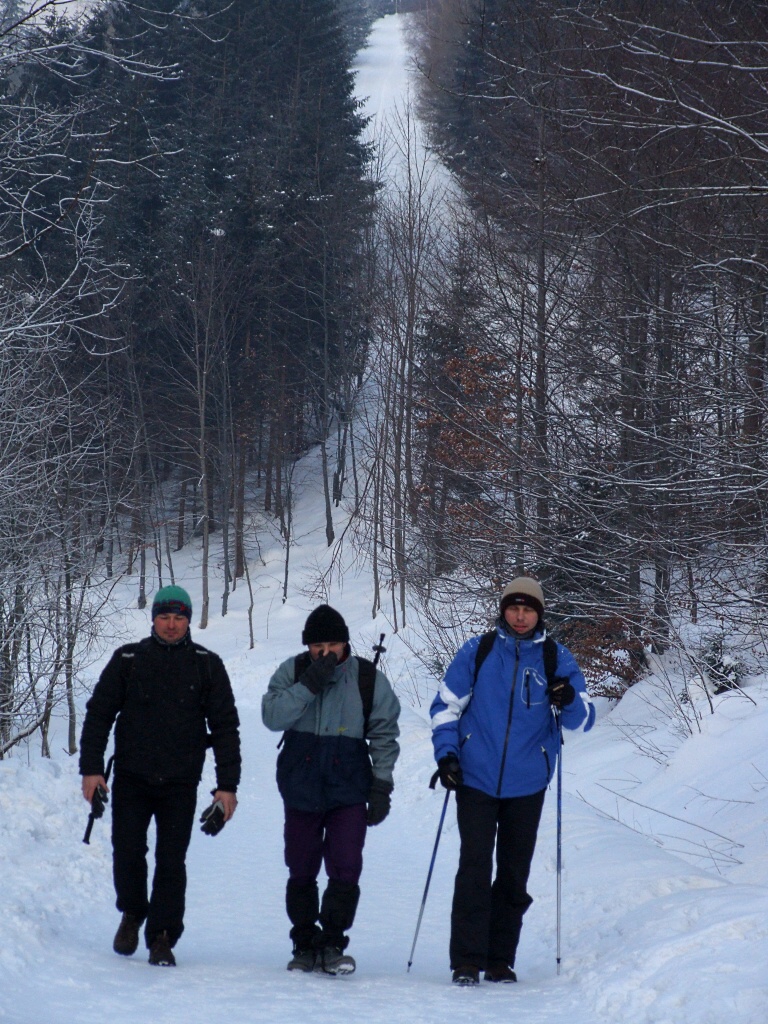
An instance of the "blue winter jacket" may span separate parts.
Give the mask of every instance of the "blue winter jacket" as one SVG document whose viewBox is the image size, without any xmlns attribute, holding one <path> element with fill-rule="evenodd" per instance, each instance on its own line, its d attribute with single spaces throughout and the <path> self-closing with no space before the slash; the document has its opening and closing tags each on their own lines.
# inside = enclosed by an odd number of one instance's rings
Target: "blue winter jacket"
<svg viewBox="0 0 768 1024">
<path fill-rule="evenodd" d="M 435 760 L 452 753 L 459 756 L 464 784 L 500 798 L 530 795 L 545 788 L 553 777 L 558 753 L 558 735 L 556 719 L 548 698 L 543 656 L 544 633 L 535 634 L 531 639 L 519 639 L 497 626 L 497 636 L 475 679 L 475 658 L 481 637 L 473 637 L 462 646 L 451 663 L 431 707 Z M 590 729 L 594 721 L 594 709 L 588 698 L 584 679 L 570 651 L 558 643 L 557 676 L 567 678 L 576 691 L 576 699 L 561 711 L 563 727 Z"/>
</svg>

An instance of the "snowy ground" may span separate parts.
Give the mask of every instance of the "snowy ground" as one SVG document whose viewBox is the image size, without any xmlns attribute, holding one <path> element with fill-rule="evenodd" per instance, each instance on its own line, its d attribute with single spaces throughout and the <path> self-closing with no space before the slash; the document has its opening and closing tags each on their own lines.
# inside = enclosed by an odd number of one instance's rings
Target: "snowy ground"
<svg viewBox="0 0 768 1024">
<path fill-rule="evenodd" d="M 406 968 L 444 795 L 427 789 L 432 765 L 426 710 L 406 703 L 415 677 L 432 686 L 399 637 L 388 635 L 383 667 L 403 696 L 402 743 L 392 814 L 368 835 L 359 911 L 350 949 L 358 961 L 358 973 L 344 979 L 291 975 L 284 969 L 291 949 L 283 906 L 282 811 L 274 780 L 277 737 L 260 724 L 260 700 L 275 665 L 299 648 L 301 625 L 315 601 L 310 595 L 327 560 L 316 464 L 309 456 L 296 522 L 289 601 L 281 604 L 282 552 L 263 545 L 264 566 L 253 564 L 256 646 L 249 650 L 246 589 L 239 587 L 223 620 L 213 606 L 210 627 L 195 637 L 223 655 L 234 684 L 242 721 L 244 773 L 237 816 L 215 840 L 196 832 L 190 849 L 187 930 L 177 948 L 178 969 L 150 968 L 142 950 L 132 960 L 114 956 L 110 943 L 119 918 L 113 906 L 107 821 L 97 822 L 90 847 L 81 843 L 87 809 L 80 795 L 75 762 L 56 748 L 52 760 L 40 760 L 36 740 L 0 763 L 0 856 L 4 871 L 0 901 L 0 1020 L 18 1024 L 258 1024 L 336 1024 L 340 1019 L 368 1024 L 444 1024 L 467 1010 L 484 1023 L 610 1024 L 764 1024 L 768 1018 L 768 754 L 768 677 L 751 677 L 745 696 L 721 697 L 693 735 L 687 735 L 668 695 L 682 685 L 665 665 L 614 708 L 604 704 L 593 732 L 567 738 L 564 763 L 562 972 L 556 973 L 555 793 L 548 797 L 529 889 L 536 900 L 526 919 L 518 961 L 519 985 L 460 990 L 450 986 L 447 955 L 449 907 L 458 842 L 451 801 L 411 972 Z M 327 597 L 347 618 L 357 652 L 366 654 L 380 632 L 392 633 L 386 619 L 370 620 L 371 582 L 363 570 L 351 571 Z M 382 50 L 397 62 L 403 50 L 398 17 L 378 22 L 370 50 L 361 58 L 361 94 L 386 71 Z M 117 619 L 129 639 L 148 633 L 148 615 L 135 611 L 135 584 L 128 580 L 116 591 Z M 175 563 L 177 580 L 199 601 L 197 557 L 190 553 Z M 199 796 L 202 809 L 211 780 L 210 765 Z"/>
</svg>

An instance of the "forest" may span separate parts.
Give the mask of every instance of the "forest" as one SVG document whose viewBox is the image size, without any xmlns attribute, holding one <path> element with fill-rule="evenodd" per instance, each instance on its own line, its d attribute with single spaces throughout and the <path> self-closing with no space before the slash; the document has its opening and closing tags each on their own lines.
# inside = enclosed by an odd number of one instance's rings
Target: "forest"
<svg viewBox="0 0 768 1024">
<path fill-rule="evenodd" d="M 717 685 L 731 686 L 764 652 L 768 565 L 764 538 L 768 479 L 765 438 L 768 143 L 768 13 L 761 2 L 432 0 L 407 5 L 415 85 L 410 104 L 382 136 L 370 140 L 354 91 L 353 60 L 373 20 L 405 5 L 345 0 L 0 1 L 0 756 L 37 731 L 45 755 L 51 714 L 69 714 L 71 751 L 76 748 L 74 697 L 90 641 L 109 639 L 109 581 L 135 576 L 137 606 L 147 603 L 147 580 L 170 582 L 174 552 L 191 543 L 200 546 L 203 600 L 196 629 L 226 610 L 232 586 L 249 585 L 262 537 L 277 534 L 285 548 L 284 600 L 289 596 L 295 468 L 307 451 L 320 451 L 327 541 L 344 565 L 344 545 L 373 564 L 372 614 L 384 609 L 397 630 L 417 607 L 433 626 L 422 656 L 436 673 L 458 638 L 486 627 L 503 584 L 522 571 L 538 576 L 547 590 L 550 627 L 580 657 L 593 692 L 616 697 L 639 676 L 648 654 L 673 650 Z M 344 502 L 351 529 L 335 537 L 331 509 Z M 214 556 L 225 582 L 220 604 L 208 588 Z"/>
</svg>

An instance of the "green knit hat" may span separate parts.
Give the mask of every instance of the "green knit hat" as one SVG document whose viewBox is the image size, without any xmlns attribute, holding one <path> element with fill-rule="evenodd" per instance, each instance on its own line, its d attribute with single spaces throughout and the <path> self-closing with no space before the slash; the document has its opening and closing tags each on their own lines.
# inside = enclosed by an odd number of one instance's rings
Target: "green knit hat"
<svg viewBox="0 0 768 1024">
<path fill-rule="evenodd" d="M 157 592 L 153 601 L 151 614 L 153 619 L 160 614 L 176 614 L 184 616 L 191 621 L 192 613 L 192 603 L 189 594 L 182 588 L 178 586 L 167 586 L 162 588 Z"/>
</svg>

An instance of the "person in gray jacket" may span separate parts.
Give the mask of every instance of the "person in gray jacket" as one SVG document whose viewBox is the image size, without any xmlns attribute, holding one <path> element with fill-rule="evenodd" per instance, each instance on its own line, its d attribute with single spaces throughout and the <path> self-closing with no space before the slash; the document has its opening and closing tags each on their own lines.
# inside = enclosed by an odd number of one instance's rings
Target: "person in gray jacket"
<svg viewBox="0 0 768 1024">
<path fill-rule="evenodd" d="M 399 753 L 399 703 L 386 676 L 365 659 L 351 655 L 348 627 L 339 612 L 324 603 L 307 617 L 301 640 L 310 650 L 284 661 L 273 674 L 262 703 L 262 718 L 268 729 L 285 732 L 277 764 L 277 783 L 285 808 L 285 859 L 289 872 L 285 900 L 294 952 L 287 969 L 309 972 L 315 970 L 337 976 L 355 971 L 355 959 L 345 953 L 360 894 L 359 882 L 367 827 L 380 824 L 389 813 L 393 783 L 393 768 Z M 329 879 L 320 904 L 317 878 L 323 862 Z"/>
</svg>

